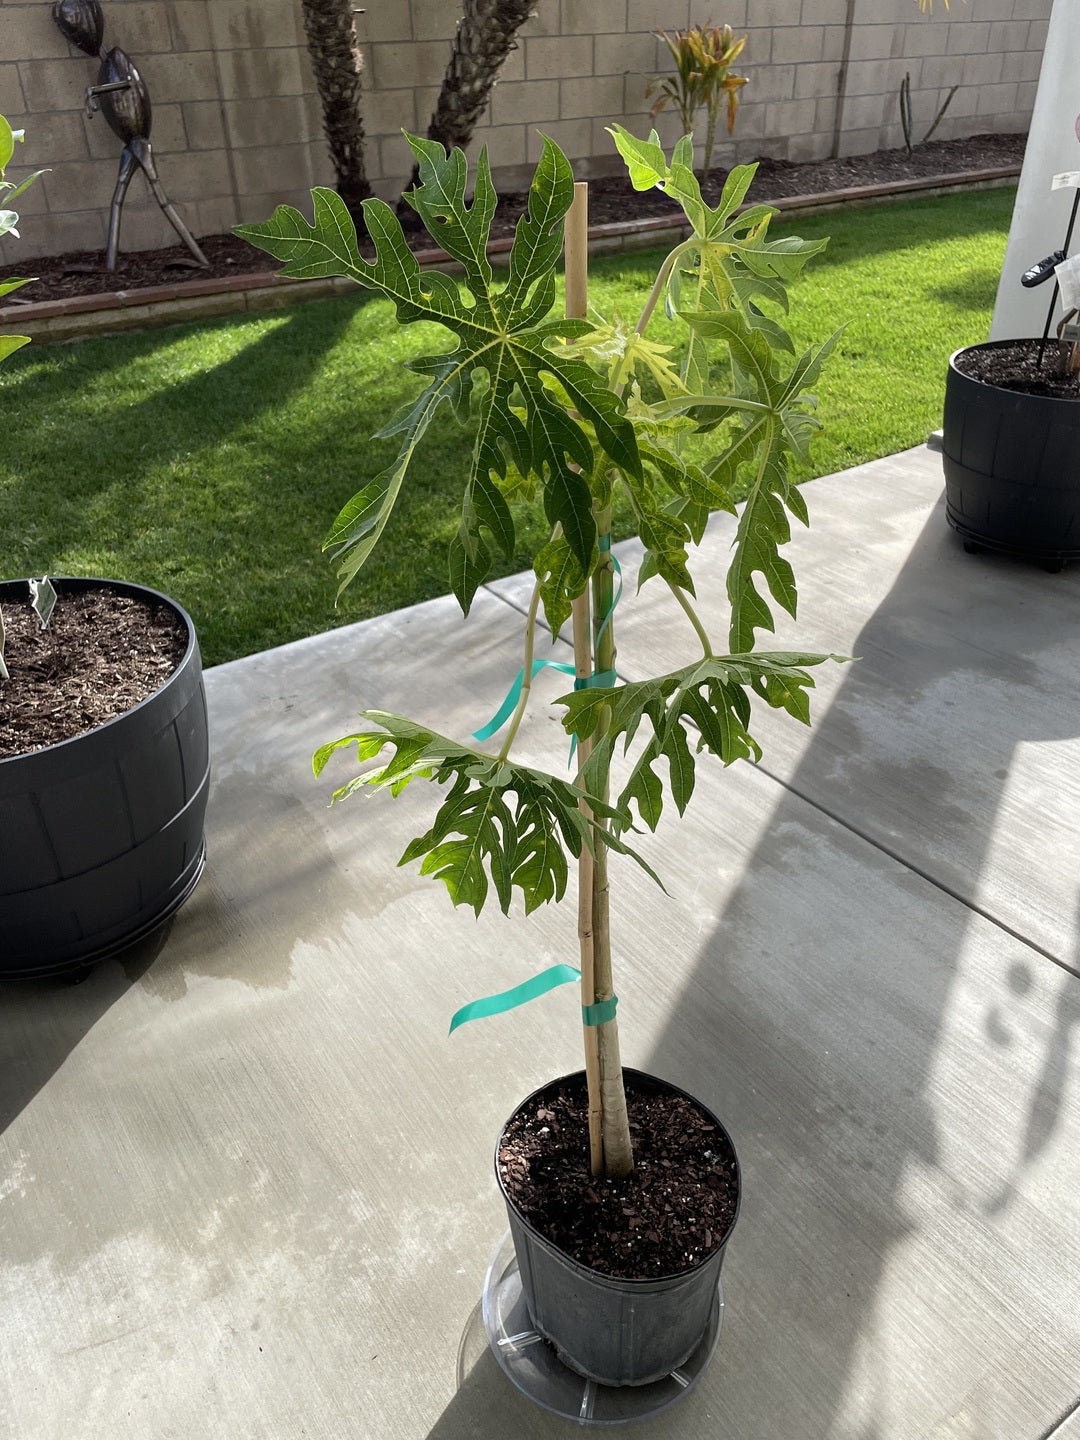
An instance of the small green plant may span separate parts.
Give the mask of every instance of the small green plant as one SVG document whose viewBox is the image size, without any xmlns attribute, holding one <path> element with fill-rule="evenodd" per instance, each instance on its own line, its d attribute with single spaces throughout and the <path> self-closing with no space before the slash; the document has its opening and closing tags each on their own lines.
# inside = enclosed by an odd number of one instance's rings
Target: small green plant
<svg viewBox="0 0 1080 1440">
<path fill-rule="evenodd" d="M 662 31 L 654 32 L 665 43 L 675 64 L 675 73 L 669 76 L 653 77 L 646 91 L 646 99 L 659 91 L 650 112 L 654 118 L 670 103 L 676 107 L 684 133 L 693 134 L 698 113 L 704 107 L 707 116 L 702 175 L 703 184 L 708 179 L 720 111 L 726 101 L 728 134 L 733 132 L 741 88 L 748 83 L 748 77 L 731 73 L 731 68 L 746 44 L 746 35 L 736 40 L 730 26 L 707 25 L 669 33 Z"/>
<path fill-rule="evenodd" d="M 7 234 L 18 236 L 19 213 L 9 208 L 10 203 L 26 190 L 43 171 L 36 171 L 17 184 L 4 179 L 7 167 L 13 156 L 15 142 L 23 140 L 25 132 L 13 130 L 6 118 L 0 115 L 0 198 L 4 203 L 0 211 L 0 238 Z M 29 336 L 0 336 L 0 361 L 30 341 Z M 10 680 L 4 656 L 5 634 L 2 610 L 0 610 L 0 680 Z M 30 277 L 0 280 L 0 299 L 29 282 Z"/>
<path fill-rule="evenodd" d="M 364 711 L 369 727 L 322 746 L 313 760 L 317 775 L 339 749 L 354 750 L 360 763 L 391 757 L 340 785 L 333 799 L 425 780 L 445 789 L 430 826 L 401 856 L 445 883 L 453 902 L 479 911 L 493 895 L 506 913 L 517 891 L 527 912 L 564 896 L 571 859 L 578 864 L 580 975 L 594 1173 L 627 1174 L 633 1166 L 619 1054 L 608 906 L 608 853 L 635 855 L 630 840 L 639 825 L 655 830 L 668 797 L 681 815 L 694 792 L 696 755 L 706 749 L 725 764 L 761 755 L 750 729 L 753 700 L 808 722 L 812 669 L 829 656 L 755 650 L 757 633 L 774 629 L 773 604 L 795 616 L 793 569 L 779 551 L 790 536 L 790 516 L 807 523 L 805 502 L 788 475 L 788 456 L 804 456 L 818 424 L 809 390 L 836 337 L 798 356 L 782 321 L 789 282 L 826 243 L 767 236 L 773 210 L 759 205 L 740 210 L 755 167 L 733 169 L 716 208 L 706 206 L 693 170 L 692 138 L 681 139 L 669 161 L 655 134 L 641 141 L 616 124 L 611 131 L 637 191 L 660 187 L 682 205 L 693 232 L 664 259 L 635 324 L 615 316 L 583 318 L 582 267 L 567 262 L 568 317 L 553 312 L 564 222 L 576 192 L 570 164 L 546 139 L 502 281 L 497 283 L 486 252 L 497 199 L 482 151 L 470 206 L 466 157 L 410 135 L 421 183 L 407 198 L 429 231 L 464 270 L 464 282 L 417 265 L 391 207 L 374 198 L 363 203 L 376 260 L 363 261 L 346 208 L 334 191 L 315 189 L 313 222 L 285 205 L 267 222 L 237 231 L 281 260 L 287 277 L 345 275 L 394 301 L 398 322 L 435 321 L 454 336 L 456 347 L 409 363 L 428 386 L 379 433 L 401 438 L 398 457 L 343 507 L 325 543 L 338 559 L 342 587 L 354 578 L 388 526 L 420 435 L 448 410 L 475 424 L 475 444 L 449 556 L 450 583 L 465 613 L 489 573 L 495 548 L 513 553 L 517 507 L 542 506 L 551 532 L 534 557 L 535 585 L 521 640 L 521 674 L 488 733 L 505 726 L 503 744 L 488 751 L 391 712 Z M 621 685 L 615 671 L 616 568 L 610 545 L 611 504 L 618 489 L 633 507 L 645 553 L 638 583 L 666 586 L 701 648 L 696 661 Z M 573 621 L 575 689 L 558 700 L 577 751 L 577 781 L 521 764 L 511 753 L 540 661 L 535 656 L 541 606 L 553 637 Z M 750 491 L 736 527 L 727 584 L 730 615 L 726 646 L 714 644 L 697 612 L 689 556 L 715 508 L 735 511 L 729 494 L 737 477 Z M 660 302 L 685 323 L 686 349 L 680 364 L 646 332 Z M 684 458 L 684 436 L 711 431 L 716 448 L 705 465 Z M 579 973 L 564 964 L 526 983 L 532 993 Z"/>
</svg>

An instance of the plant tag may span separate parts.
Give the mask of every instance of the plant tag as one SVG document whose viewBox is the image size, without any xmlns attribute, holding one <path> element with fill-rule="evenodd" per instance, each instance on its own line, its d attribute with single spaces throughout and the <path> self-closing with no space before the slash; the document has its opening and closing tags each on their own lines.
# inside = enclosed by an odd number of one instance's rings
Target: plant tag
<svg viewBox="0 0 1080 1440">
<path fill-rule="evenodd" d="M 1080 254 L 1065 260 L 1055 268 L 1055 275 L 1059 286 L 1064 311 L 1080 308 Z"/>
<path fill-rule="evenodd" d="M 1080 343 L 1080 324 L 1074 323 L 1067 323 L 1060 328 L 1059 337 L 1063 342 L 1074 344 Z"/>
<path fill-rule="evenodd" d="M 1073 171 L 1069 172 L 1062 172 L 1053 176 L 1051 186 L 1052 190 L 1056 190 L 1064 188 L 1076 188 L 1080 187 L 1080 171 Z"/>
<path fill-rule="evenodd" d="M 54 609 L 57 598 L 57 593 L 47 576 L 37 580 L 33 579 L 29 581 L 31 602 L 33 607 L 39 618 L 42 632 L 46 629 Z"/>
</svg>

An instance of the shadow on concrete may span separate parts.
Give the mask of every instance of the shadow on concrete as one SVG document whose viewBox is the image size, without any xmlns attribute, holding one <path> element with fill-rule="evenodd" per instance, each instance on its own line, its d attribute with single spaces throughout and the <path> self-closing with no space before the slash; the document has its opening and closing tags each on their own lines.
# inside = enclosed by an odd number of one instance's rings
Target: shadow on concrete
<svg viewBox="0 0 1080 1440">
<path fill-rule="evenodd" d="M 134 985 L 146 975 L 165 948 L 175 920 L 171 918 L 163 926 L 113 958 L 102 962 L 89 971 L 47 979 L 0 982 L 0 1012 L 2 1016 L 3 1044 L 0 1048 L 0 1135 L 64 1063 L 98 1021 Z"/>
</svg>

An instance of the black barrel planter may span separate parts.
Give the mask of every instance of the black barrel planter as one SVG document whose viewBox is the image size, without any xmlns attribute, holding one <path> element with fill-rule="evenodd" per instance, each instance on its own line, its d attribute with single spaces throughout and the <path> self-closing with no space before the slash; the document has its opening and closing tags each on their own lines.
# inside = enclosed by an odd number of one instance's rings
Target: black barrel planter
<svg viewBox="0 0 1080 1440">
<path fill-rule="evenodd" d="M 950 359 L 944 406 L 943 451 L 948 521 L 971 549 L 981 547 L 1037 559 L 1052 570 L 1080 556 L 1080 400 L 1025 394 L 970 378 L 957 369 L 956 360 L 968 352 L 1017 345 L 1013 340 L 991 342 L 956 352 Z"/>
<path fill-rule="evenodd" d="M 506 1193 L 500 1172 L 497 1144 L 494 1168 L 506 1203 L 524 1296 L 536 1331 L 553 1344 L 561 1360 L 575 1372 L 604 1386 L 642 1386 L 658 1381 L 685 1363 L 702 1341 L 716 1297 L 722 1261 L 739 1208 L 718 1248 L 695 1267 L 667 1276 L 638 1280 L 608 1276 L 571 1258 L 525 1220 Z M 627 1067 L 623 1073 L 628 1084 L 640 1090 L 686 1095 L 678 1087 Z M 522 1102 L 519 1111 L 555 1094 L 566 1083 L 584 1083 L 583 1071 L 545 1085 Z M 729 1153 L 737 1182 L 742 1186 L 737 1158 L 728 1132 L 701 1102 L 686 1096 L 715 1125 Z"/>
<path fill-rule="evenodd" d="M 205 861 L 204 818 L 209 784 L 209 755 L 206 705 L 198 643 L 190 617 L 170 598 L 139 586 L 109 580 L 53 578 L 59 593 L 99 588 L 171 607 L 187 627 L 188 647 L 176 670 L 154 694 L 113 720 L 89 732 L 38 751 L 0 761 L 0 978 L 40 976 L 80 970 L 125 948 L 164 922 L 194 890 Z M 27 597 L 26 580 L 0 583 L 0 604 Z"/>
</svg>

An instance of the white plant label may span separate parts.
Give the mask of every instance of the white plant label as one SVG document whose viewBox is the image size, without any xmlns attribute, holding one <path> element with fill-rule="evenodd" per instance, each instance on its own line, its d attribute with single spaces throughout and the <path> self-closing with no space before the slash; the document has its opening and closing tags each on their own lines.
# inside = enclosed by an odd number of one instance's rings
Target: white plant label
<svg viewBox="0 0 1080 1440">
<path fill-rule="evenodd" d="M 1066 188 L 1076 188 L 1080 187 L 1080 171 L 1072 171 L 1070 172 L 1063 172 L 1053 175 L 1051 189 L 1056 190 Z"/>
<path fill-rule="evenodd" d="M 41 631 L 45 630 L 52 615 L 58 595 L 47 575 L 39 580 L 33 579 L 29 582 L 31 602 L 33 607 L 39 618 Z"/>
<path fill-rule="evenodd" d="M 1055 268 L 1055 276 L 1059 285 L 1062 303 L 1064 310 L 1080 309 L 1080 255 L 1075 255 L 1065 260 Z"/>
</svg>

